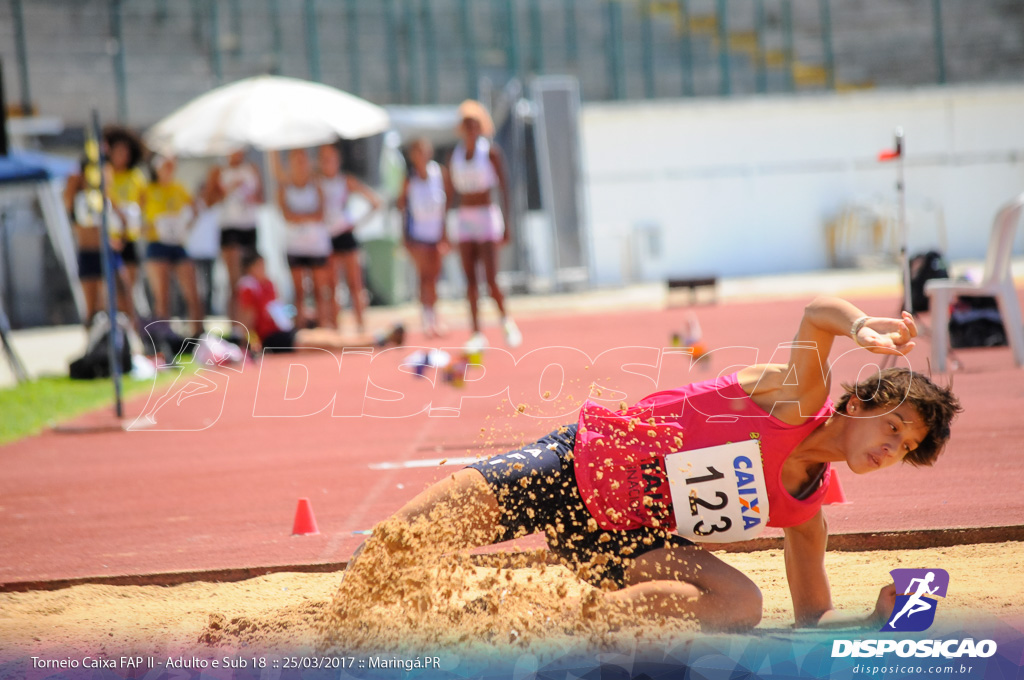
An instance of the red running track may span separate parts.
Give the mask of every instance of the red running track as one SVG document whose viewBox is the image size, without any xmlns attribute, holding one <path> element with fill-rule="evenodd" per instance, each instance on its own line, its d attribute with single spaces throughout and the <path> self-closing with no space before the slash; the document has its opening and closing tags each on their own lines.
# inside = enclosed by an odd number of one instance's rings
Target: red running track
<svg viewBox="0 0 1024 680">
<path fill-rule="evenodd" d="M 147 430 L 70 435 L 48 432 L 0 449 L 0 583 L 344 561 L 364 537 L 352 532 L 370 529 L 426 485 L 457 467 L 397 467 L 411 461 L 486 455 L 539 436 L 574 417 L 574 410 L 593 382 L 612 403 L 636 400 L 654 389 L 727 371 L 729 365 L 771 360 L 777 345 L 791 338 L 802 311 L 802 301 L 718 305 L 697 309 L 710 347 L 747 347 L 716 352 L 707 370 L 689 370 L 671 360 L 656 371 L 657 352 L 683 324 L 685 310 L 556 315 L 521 320 L 526 343 L 515 352 L 518 368 L 507 354 L 491 350 L 484 359 L 485 373 L 474 386 L 460 389 L 401 373 L 397 367 L 410 348 L 391 351 L 372 362 L 355 354 L 338 359 L 325 353 L 273 357 L 242 372 L 203 372 L 217 388 L 164 406 L 156 415 L 157 425 Z M 850 503 L 827 509 L 832 533 L 1017 525 L 1024 516 L 1020 481 L 1024 475 L 1024 371 L 1014 368 L 1008 349 L 961 351 L 965 369 L 955 374 L 955 387 L 967 410 L 954 427 L 954 439 L 934 469 L 903 467 L 861 477 L 839 471 Z M 289 536 L 298 497 L 311 499 L 321 534 L 314 536 Z M 835 383 L 856 378 L 863 352 L 837 361 Z M 892 299 L 857 300 L 869 313 L 890 314 Z M 913 367 L 926 371 L 929 346 L 926 338 L 910 358 Z M 543 368 L 554 361 L 564 365 L 565 391 L 543 400 L 545 391 L 558 392 L 560 371 Z M 130 403 L 129 413 L 141 413 L 146 398 Z M 465 334 L 452 334 L 450 343 L 461 344 Z M 509 397 L 484 396 L 507 388 Z M 840 339 L 838 349 L 853 349 L 852 343 Z M 381 463 L 397 464 L 389 469 L 370 468 Z M 584 354 L 596 360 L 588 369 Z M 522 415 L 513 406 L 528 404 Z M 367 375 L 376 387 L 366 390 Z"/>
</svg>

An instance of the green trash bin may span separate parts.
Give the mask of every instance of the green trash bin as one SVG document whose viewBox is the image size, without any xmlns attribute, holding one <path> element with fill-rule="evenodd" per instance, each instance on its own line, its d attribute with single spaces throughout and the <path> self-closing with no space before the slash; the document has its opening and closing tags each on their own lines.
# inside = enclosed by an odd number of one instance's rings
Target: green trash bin
<svg viewBox="0 0 1024 680">
<path fill-rule="evenodd" d="M 372 304 L 385 305 L 394 305 L 408 300 L 408 288 L 406 281 L 408 259 L 402 251 L 402 246 L 397 240 L 390 238 L 376 238 L 360 242 L 365 256 L 366 280 L 370 290 Z"/>
</svg>

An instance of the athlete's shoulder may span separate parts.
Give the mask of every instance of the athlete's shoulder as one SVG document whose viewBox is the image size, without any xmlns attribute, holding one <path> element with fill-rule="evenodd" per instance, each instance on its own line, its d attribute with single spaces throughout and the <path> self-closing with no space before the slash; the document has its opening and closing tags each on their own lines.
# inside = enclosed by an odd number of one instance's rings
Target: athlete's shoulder
<svg viewBox="0 0 1024 680">
<path fill-rule="evenodd" d="M 737 382 L 747 395 L 753 397 L 762 396 L 766 394 L 780 390 L 784 385 L 786 381 L 787 366 L 782 364 L 755 364 L 742 369 L 737 372 Z"/>
</svg>

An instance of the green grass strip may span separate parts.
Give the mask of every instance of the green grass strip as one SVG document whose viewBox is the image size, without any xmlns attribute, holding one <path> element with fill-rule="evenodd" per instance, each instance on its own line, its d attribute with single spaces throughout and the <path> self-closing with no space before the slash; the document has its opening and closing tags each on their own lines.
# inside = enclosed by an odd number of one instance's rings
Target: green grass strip
<svg viewBox="0 0 1024 680">
<path fill-rule="evenodd" d="M 73 380 L 67 377 L 42 377 L 33 381 L 5 389 L 0 389 L 0 445 L 7 444 L 38 433 L 56 424 L 105 407 L 113 409 L 114 391 L 111 379 Z M 124 401 L 148 392 L 154 387 L 154 379 L 135 381 L 127 377 L 123 381 Z M 177 369 L 160 373 L 156 378 L 157 385 L 173 379 L 178 375 Z"/>
</svg>

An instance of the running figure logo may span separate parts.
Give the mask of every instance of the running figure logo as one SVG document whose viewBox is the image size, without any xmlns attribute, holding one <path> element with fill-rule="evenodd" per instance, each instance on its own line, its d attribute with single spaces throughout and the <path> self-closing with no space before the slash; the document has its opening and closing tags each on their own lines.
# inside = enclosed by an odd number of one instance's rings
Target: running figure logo
<svg viewBox="0 0 1024 680">
<path fill-rule="evenodd" d="M 881 631 L 919 632 L 925 630 L 933 624 L 937 603 L 936 597 L 946 597 L 950 577 L 944 569 L 896 569 L 889 572 L 893 577 L 897 594 L 892 616 Z"/>
</svg>

